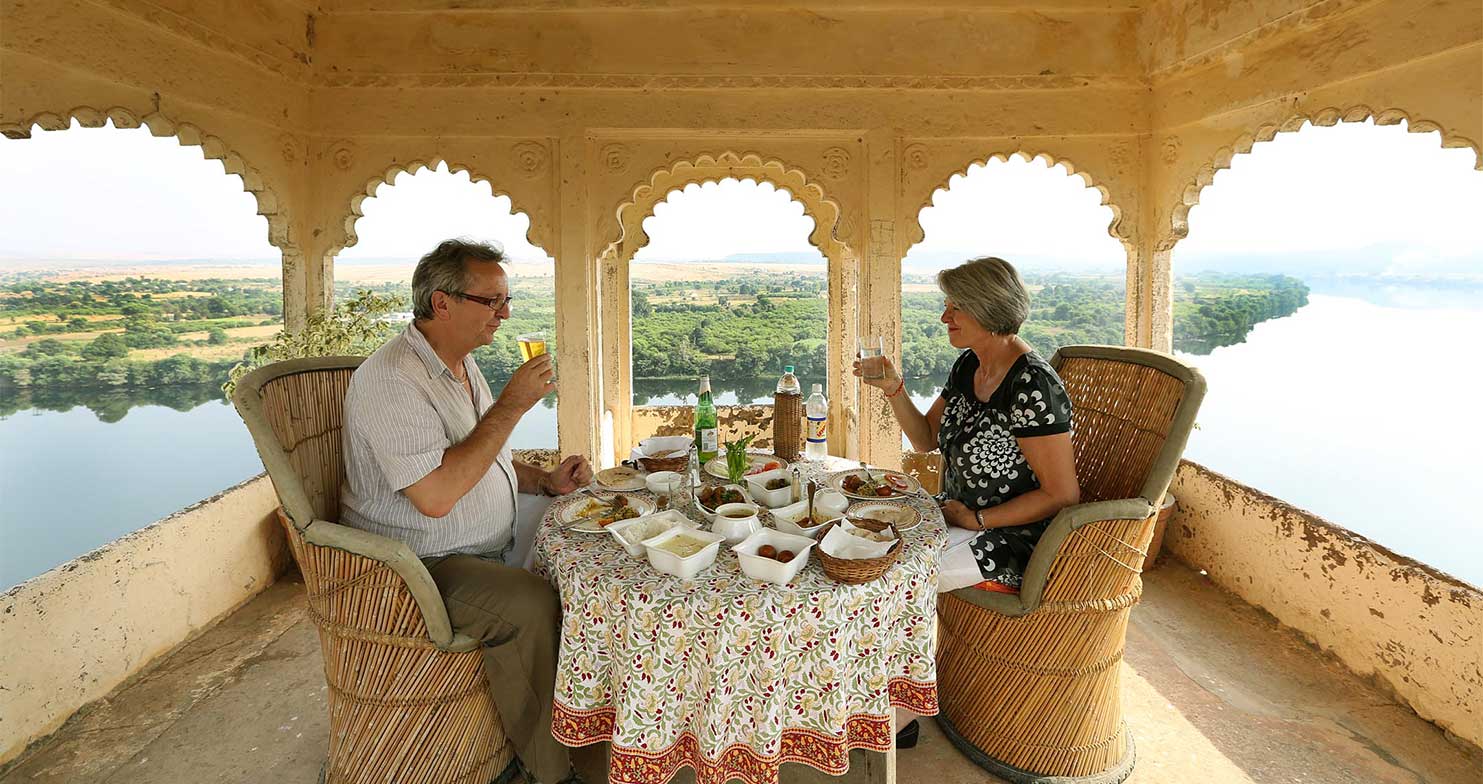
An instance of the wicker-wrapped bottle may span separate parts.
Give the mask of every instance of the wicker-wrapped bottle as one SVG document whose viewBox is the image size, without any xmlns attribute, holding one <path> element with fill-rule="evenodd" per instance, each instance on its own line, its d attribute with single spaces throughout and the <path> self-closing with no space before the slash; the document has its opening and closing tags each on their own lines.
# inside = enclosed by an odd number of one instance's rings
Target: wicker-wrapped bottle
<svg viewBox="0 0 1483 784">
<path fill-rule="evenodd" d="M 790 365 L 784 367 L 785 371 L 775 391 L 773 417 L 773 431 L 774 451 L 776 456 L 784 460 L 792 461 L 798 458 L 802 437 L 803 399 L 801 393 L 801 385 L 794 373 L 794 367 Z"/>
</svg>

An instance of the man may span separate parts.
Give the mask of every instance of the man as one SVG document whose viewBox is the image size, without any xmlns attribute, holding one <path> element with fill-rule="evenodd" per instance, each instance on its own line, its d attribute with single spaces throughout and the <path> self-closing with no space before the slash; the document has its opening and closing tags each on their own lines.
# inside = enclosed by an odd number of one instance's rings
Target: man
<svg viewBox="0 0 1483 784">
<path fill-rule="evenodd" d="M 513 461 L 507 441 L 520 418 L 555 386 L 550 355 L 537 356 L 516 370 L 496 400 L 469 353 L 488 343 L 510 313 L 509 285 L 500 249 L 480 243 L 448 239 L 418 262 L 411 281 L 415 321 L 371 356 L 355 371 L 346 394 L 343 432 L 346 476 L 342 498 L 342 523 L 404 541 L 422 558 L 444 598 L 453 629 L 481 641 L 492 696 L 521 763 L 540 783 L 555 784 L 569 776 L 569 753 L 550 732 L 559 629 L 560 602 L 549 583 L 520 568 L 534 529 L 549 502 L 531 504 L 529 494 L 554 495 L 570 492 L 591 481 L 592 472 L 584 457 L 570 456 L 551 472 Z"/>
</svg>

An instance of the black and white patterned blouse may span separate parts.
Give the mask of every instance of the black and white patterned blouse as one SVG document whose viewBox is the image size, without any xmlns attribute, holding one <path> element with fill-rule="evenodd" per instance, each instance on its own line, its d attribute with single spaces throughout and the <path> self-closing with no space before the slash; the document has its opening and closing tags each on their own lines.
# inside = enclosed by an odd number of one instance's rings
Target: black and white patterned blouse
<svg viewBox="0 0 1483 784">
<path fill-rule="evenodd" d="M 971 349 L 961 353 L 941 394 L 946 402 L 938 438 L 944 460 L 942 501 L 955 498 L 973 511 L 995 506 L 1040 486 L 1016 439 L 1070 432 L 1073 407 L 1057 372 L 1034 350 L 1020 356 L 987 401 L 978 401 L 973 388 L 979 360 Z M 986 530 L 976 535 L 970 546 L 984 579 L 1017 589 L 1033 548 L 1049 522 L 1049 518 L 1032 524 Z"/>
</svg>

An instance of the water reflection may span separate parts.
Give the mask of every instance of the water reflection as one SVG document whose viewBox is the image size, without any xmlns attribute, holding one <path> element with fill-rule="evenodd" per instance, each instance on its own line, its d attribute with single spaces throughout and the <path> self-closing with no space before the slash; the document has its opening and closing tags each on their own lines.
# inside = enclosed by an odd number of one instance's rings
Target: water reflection
<svg viewBox="0 0 1483 784">
<path fill-rule="evenodd" d="M 153 388 L 54 388 L 15 390 L 0 393 L 0 418 L 10 417 L 20 411 L 33 410 L 52 412 L 66 412 L 78 407 L 88 408 L 102 422 L 111 424 L 123 420 L 130 410 L 142 406 L 163 406 L 179 412 L 186 412 L 212 400 L 226 403 L 226 399 L 219 386 L 211 384 L 197 385 L 176 385 Z"/>
</svg>

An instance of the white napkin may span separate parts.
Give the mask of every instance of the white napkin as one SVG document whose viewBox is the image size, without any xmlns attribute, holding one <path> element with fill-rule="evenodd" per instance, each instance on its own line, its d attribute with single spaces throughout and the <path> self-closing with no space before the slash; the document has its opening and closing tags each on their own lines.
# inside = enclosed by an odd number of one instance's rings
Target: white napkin
<svg viewBox="0 0 1483 784">
<path fill-rule="evenodd" d="M 664 436 L 644 439 L 631 451 L 631 459 L 661 455 L 668 457 L 676 457 L 683 456 L 693 440 L 691 436 Z"/>
<path fill-rule="evenodd" d="M 879 557 L 885 555 L 895 543 L 894 539 L 884 542 L 877 542 L 852 534 L 850 530 L 869 531 L 852 525 L 846 520 L 841 519 L 839 523 L 826 534 L 820 545 L 820 549 L 832 557 L 844 559 L 866 559 Z"/>
</svg>

